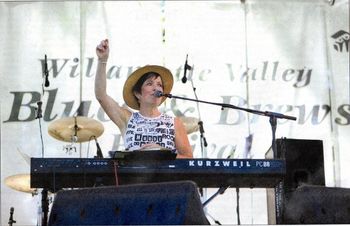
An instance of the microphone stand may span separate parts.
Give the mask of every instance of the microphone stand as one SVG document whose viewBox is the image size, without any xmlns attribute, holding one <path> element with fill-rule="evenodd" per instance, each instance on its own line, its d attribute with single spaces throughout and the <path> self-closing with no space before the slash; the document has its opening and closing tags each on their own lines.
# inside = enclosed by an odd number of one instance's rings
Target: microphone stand
<svg viewBox="0 0 350 226">
<path fill-rule="evenodd" d="M 40 100 L 37 102 L 36 115 L 35 119 L 38 119 L 39 123 L 39 128 L 41 143 L 41 147 L 42 157 L 44 157 L 44 144 L 42 134 L 41 118 L 43 117 L 42 112 L 42 104 L 43 104 L 42 100 L 44 96 L 45 92 L 44 90 L 44 86 L 47 87 L 50 85 L 48 78 L 47 55 L 45 54 L 44 62 L 42 68 L 42 76 L 45 81 L 43 79 L 41 86 L 42 91 L 42 95 L 40 96 Z"/>
<path fill-rule="evenodd" d="M 201 149 L 202 153 L 202 157 L 204 157 L 204 147 L 208 147 L 206 146 L 208 145 L 206 139 L 204 135 L 204 131 L 203 122 L 201 119 L 201 117 L 198 98 L 196 91 L 196 87 L 194 87 L 193 78 L 190 79 L 192 88 L 194 93 L 197 104 L 198 114 L 199 119 L 198 126 L 199 124 L 200 137 Z M 191 70 L 194 68 L 192 65 Z M 192 73 L 191 72 L 191 76 L 192 78 Z"/>
<path fill-rule="evenodd" d="M 204 131 L 203 122 L 201 118 L 200 110 L 199 106 L 198 97 L 196 92 L 196 88 L 194 85 L 194 83 L 192 77 L 194 66 L 193 64 L 192 67 L 190 65 L 187 69 L 191 70 L 191 75 L 190 73 L 189 79 L 191 82 L 191 84 L 195 98 L 197 101 L 197 106 L 199 122 L 198 123 L 200 133 L 200 137 L 201 153 L 202 158 L 206 158 L 206 154 L 204 157 L 204 149 L 208 146 L 207 141 L 204 135 Z M 202 187 L 200 187 L 199 190 L 201 197 L 206 197 L 206 188 L 204 191 Z M 187 67 L 187 55 L 186 58 L 185 67 Z M 209 201 L 207 200 L 206 202 L 209 202 L 210 200 Z M 204 205 L 203 206 L 204 208 Z"/>
<path fill-rule="evenodd" d="M 269 117 L 272 131 L 272 147 L 274 158 L 278 157 L 277 156 L 277 152 L 276 147 L 277 147 L 275 138 L 275 134 L 277 127 L 277 119 L 283 119 L 294 120 L 294 122 L 297 118 L 293 116 L 290 116 L 275 112 L 266 111 L 262 111 L 246 108 L 244 108 L 229 104 L 212 102 L 183 97 L 177 96 L 170 94 L 161 94 L 164 96 L 169 98 L 173 98 L 187 100 L 202 103 L 214 105 L 221 106 L 222 110 L 225 108 L 229 108 L 233 109 L 240 110 L 259 115 Z"/>
</svg>

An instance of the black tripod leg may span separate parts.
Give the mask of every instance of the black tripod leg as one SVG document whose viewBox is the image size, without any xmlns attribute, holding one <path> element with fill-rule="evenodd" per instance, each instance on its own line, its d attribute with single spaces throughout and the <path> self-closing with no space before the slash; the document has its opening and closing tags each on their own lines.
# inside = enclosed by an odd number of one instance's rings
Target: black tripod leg
<svg viewBox="0 0 350 226">
<path fill-rule="evenodd" d="M 204 207 L 212 200 L 218 195 L 221 194 L 223 194 L 227 188 L 229 188 L 229 186 L 227 187 L 220 187 L 216 193 L 215 193 L 203 203 L 203 207 Z"/>
<path fill-rule="evenodd" d="M 48 190 L 44 188 L 42 191 L 42 197 L 41 201 L 42 209 L 43 216 L 42 217 L 42 226 L 47 226 L 48 220 L 49 203 L 48 200 Z"/>
</svg>

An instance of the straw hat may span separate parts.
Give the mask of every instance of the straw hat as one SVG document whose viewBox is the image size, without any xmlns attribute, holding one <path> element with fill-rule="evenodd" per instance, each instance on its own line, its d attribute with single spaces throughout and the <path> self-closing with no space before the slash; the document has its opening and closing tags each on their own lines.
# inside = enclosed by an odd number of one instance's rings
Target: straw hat
<svg viewBox="0 0 350 226">
<path fill-rule="evenodd" d="M 123 97 L 126 104 L 130 107 L 136 110 L 139 110 L 139 105 L 137 99 L 134 95 L 133 92 L 133 88 L 134 86 L 141 77 L 145 74 L 150 72 L 154 72 L 159 74 L 162 80 L 163 86 L 163 92 L 166 93 L 170 93 L 171 90 L 173 85 L 173 77 L 171 72 L 166 68 L 161 66 L 153 65 L 149 65 L 142 67 L 133 72 L 127 79 L 124 85 L 123 90 Z M 162 99 L 161 103 L 165 102 L 166 97 L 162 97 Z"/>
</svg>

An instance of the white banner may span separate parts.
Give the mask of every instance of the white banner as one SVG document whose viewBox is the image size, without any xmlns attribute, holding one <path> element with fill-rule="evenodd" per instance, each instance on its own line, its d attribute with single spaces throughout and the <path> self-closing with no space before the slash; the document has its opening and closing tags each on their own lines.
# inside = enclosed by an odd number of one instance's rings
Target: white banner
<svg viewBox="0 0 350 226">
<path fill-rule="evenodd" d="M 125 80 L 132 71 L 141 66 L 155 64 L 166 66 L 172 71 L 175 81 L 172 95 L 194 98 L 193 88 L 189 80 L 185 85 L 181 81 L 184 71 L 185 58 L 188 53 L 188 63 L 192 66 L 191 79 L 200 100 L 229 104 L 261 111 L 271 111 L 297 117 L 296 121 L 278 119 L 276 137 L 323 140 L 325 179 L 328 186 L 350 187 L 350 179 L 346 174 L 350 157 L 349 150 L 350 120 L 349 89 L 349 22 L 348 1 L 338 1 L 332 6 L 321 0 L 297 1 L 270 1 L 233 1 L 229 2 L 221 1 L 174 1 L 156 2 L 152 1 L 60 2 L 0 2 L 0 41 L 3 48 L 0 58 L 1 96 L 1 224 L 7 224 L 10 207 L 14 206 L 17 225 L 36 225 L 40 198 L 12 189 L 3 183 L 6 178 L 19 174 L 29 174 L 30 166 L 27 157 L 93 157 L 97 151 L 93 141 L 74 145 L 76 151 L 66 151 L 68 143 L 55 139 L 48 134 L 48 126 L 54 121 L 75 115 L 80 107 L 82 114 L 103 123 L 104 132 L 98 139 L 104 156 L 108 156 L 108 151 L 124 149 L 119 129 L 111 122 L 94 97 L 94 79 L 97 62 L 94 48 L 104 38 L 109 38 L 111 51 L 107 66 L 108 92 L 118 103 L 123 104 L 122 89 Z M 204 104 L 197 105 L 193 102 L 174 99 L 169 99 L 161 107 L 162 111 L 178 116 L 201 118 L 203 122 L 208 146 L 202 151 L 199 131 L 188 135 L 195 157 L 224 158 L 231 156 L 238 157 L 263 158 L 271 145 L 272 133 L 268 117 L 251 114 L 241 111 Z M 245 224 L 267 224 L 266 208 L 255 204 L 267 201 L 264 189 L 241 189 L 241 222 Z M 208 206 L 207 212 L 225 224 L 236 224 L 235 191 L 230 189 Z M 45 53 L 47 55 L 50 85 L 42 88 Z M 40 127 L 35 108 L 41 99 L 43 114 Z M 252 145 L 249 153 L 245 150 L 246 139 L 250 134 Z M 215 191 L 209 190 L 208 195 Z"/>
</svg>

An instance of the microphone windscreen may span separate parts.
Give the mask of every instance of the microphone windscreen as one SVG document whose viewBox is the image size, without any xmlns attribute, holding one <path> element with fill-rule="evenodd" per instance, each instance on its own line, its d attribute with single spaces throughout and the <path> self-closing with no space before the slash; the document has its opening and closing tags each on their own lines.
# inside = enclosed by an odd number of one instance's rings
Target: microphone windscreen
<svg viewBox="0 0 350 226">
<path fill-rule="evenodd" d="M 186 84 L 187 80 L 186 76 L 183 76 L 181 80 L 184 84 L 185 82 Z"/>
<path fill-rule="evenodd" d="M 154 92 L 154 96 L 158 97 L 162 97 L 163 95 L 162 91 L 157 90 Z"/>
</svg>

